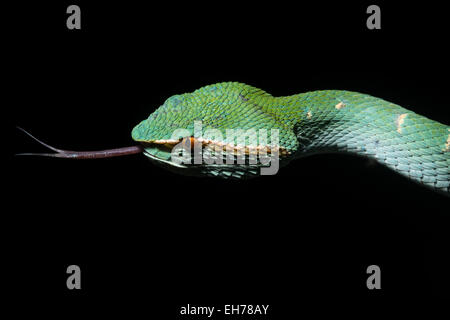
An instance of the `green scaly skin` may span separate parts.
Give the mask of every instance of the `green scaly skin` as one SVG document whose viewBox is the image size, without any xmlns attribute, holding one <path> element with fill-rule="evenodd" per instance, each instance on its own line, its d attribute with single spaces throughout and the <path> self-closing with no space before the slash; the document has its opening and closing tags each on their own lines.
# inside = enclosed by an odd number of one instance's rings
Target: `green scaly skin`
<svg viewBox="0 0 450 320">
<path fill-rule="evenodd" d="M 237 145 L 239 139 L 226 137 L 226 129 L 266 129 L 270 134 L 270 129 L 279 129 L 279 147 L 287 151 L 288 155 L 280 156 L 280 165 L 284 165 L 293 159 L 316 153 L 331 152 L 348 152 L 372 158 L 407 177 L 429 187 L 446 193 L 450 192 L 450 127 L 424 117 L 397 105 L 369 95 L 354 92 L 334 90 L 315 91 L 283 97 L 274 97 L 268 93 L 248 85 L 232 82 L 228 82 L 205 86 L 191 93 L 172 96 L 147 119 L 138 124 L 132 131 L 132 138 L 144 145 L 146 155 L 159 164 L 186 174 L 218 176 L 225 178 L 240 178 L 258 175 L 261 164 L 212 164 L 178 165 L 171 161 L 170 149 L 154 143 L 156 141 L 181 138 L 191 136 L 199 137 L 199 133 L 194 133 L 194 121 L 202 121 L 202 136 L 209 129 L 214 128 L 220 130 L 224 138 L 214 140 Z M 174 137 L 172 132 L 179 128 L 188 129 L 182 135 Z M 271 143 L 269 135 L 266 145 Z"/>
</svg>

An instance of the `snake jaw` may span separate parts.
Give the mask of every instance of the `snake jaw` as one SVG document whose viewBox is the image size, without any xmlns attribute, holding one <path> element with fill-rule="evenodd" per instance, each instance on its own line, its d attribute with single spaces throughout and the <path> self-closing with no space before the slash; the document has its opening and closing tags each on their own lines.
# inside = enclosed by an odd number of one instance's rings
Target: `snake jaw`
<svg viewBox="0 0 450 320">
<path fill-rule="evenodd" d="M 191 136 L 187 137 L 178 139 L 165 139 L 149 141 L 142 141 L 141 143 L 145 146 L 154 146 L 158 148 L 164 148 L 172 150 L 176 146 L 181 144 L 189 149 L 193 150 L 195 145 L 200 145 L 202 149 L 209 148 L 214 148 L 217 150 L 219 150 L 237 153 L 242 153 L 246 155 L 257 155 L 263 152 L 270 154 L 272 153 L 272 150 L 279 152 L 280 156 L 288 156 L 292 153 L 287 149 L 283 147 L 279 146 L 274 146 L 276 147 L 266 145 L 250 146 L 245 146 L 235 145 L 231 143 L 227 143 L 222 141 L 218 141 L 207 139 L 201 137 L 197 138 Z"/>
<path fill-rule="evenodd" d="M 155 155 L 150 152 L 147 151 L 147 149 L 144 149 L 144 155 L 145 155 L 155 162 L 157 162 L 161 164 L 164 164 L 184 169 L 189 168 L 185 165 L 176 163 L 172 161 L 164 159 Z"/>
<path fill-rule="evenodd" d="M 260 168 L 267 165 L 260 162 L 256 162 L 257 157 L 264 155 L 272 157 L 273 149 L 269 146 L 239 146 L 229 143 L 202 138 L 196 138 L 192 136 L 173 140 L 163 139 L 145 142 L 142 142 L 144 150 L 144 154 L 154 163 L 172 171 L 186 175 L 203 176 L 216 176 L 224 178 L 247 178 L 251 176 L 257 176 Z M 291 153 L 284 148 L 276 147 L 277 152 L 283 159 Z M 178 158 L 182 150 L 190 153 L 190 157 L 181 159 L 184 155 Z M 205 152 L 214 152 L 213 158 L 206 156 L 210 161 L 205 160 Z M 200 163 L 196 162 L 195 154 L 202 156 Z M 232 163 L 227 161 L 232 154 Z M 256 159 L 251 163 L 250 158 Z M 220 151 L 220 155 L 214 153 Z M 238 156 L 242 156 L 238 162 Z M 174 159 L 174 155 L 179 159 Z M 214 157 L 215 161 L 211 161 Z"/>
</svg>

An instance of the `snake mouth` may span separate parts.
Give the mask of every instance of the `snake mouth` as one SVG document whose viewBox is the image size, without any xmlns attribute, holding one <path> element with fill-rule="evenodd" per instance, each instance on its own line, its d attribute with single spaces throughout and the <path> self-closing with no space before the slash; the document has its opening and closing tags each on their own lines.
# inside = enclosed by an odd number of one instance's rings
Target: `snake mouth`
<svg viewBox="0 0 450 320">
<path fill-rule="evenodd" d="M 266 146 L 256 146 L 242 147 L 210 140 L 189 136 L 175 140 L 157 140 L 150 142 L 141 142 L 144 148 L 144 154 L 156 165 L 173 172 L 191 176 L 217 176 L 223 178 L 249 178 L 258 175 L 260 168 L 272 166 L 273 161 L 284 160 L 289 153 L 285 148 L 280 148 L 272 149 Z"/>
<path fill-rule="evenodd" d="M 181 139 L 177 140 L 158 140 L 150 142 L 141 142 L 144 149 L 144 154 L 154 162 L 167 165 L 174 166 L 182 168 L 186 168 L 186 166 L 177 163 L 172 161 L 172 152 L 176 145 L 177 145 L 183 140 Z"/>
<path fill-rule="evenodd" d="M 290 152 L 284 148 L 280 147 L 273 149 L 272 147 L 264 145 L 252 146 L 241 146 L 228 143 L 190 136 L 178 139 L 166 139 L 143 142 L 142 143 L 144 147 L 144 153 L 152 159 L 173 164 L 177 164 L 173 161 L 172 157 L 175 147 L 180 151 L 182 150 L 190 152 L 192 160 L 195 152 L 206 150 L 220 152 L 224 154 L 241 155 L 247 158 L 253 156 L 257 156 L 264 152 L 264 154 L 270 155 L 275 150 L 282 157 L 288 156 Z M 181 167 L 187 167 L 186 165 Z"/>
</svg>

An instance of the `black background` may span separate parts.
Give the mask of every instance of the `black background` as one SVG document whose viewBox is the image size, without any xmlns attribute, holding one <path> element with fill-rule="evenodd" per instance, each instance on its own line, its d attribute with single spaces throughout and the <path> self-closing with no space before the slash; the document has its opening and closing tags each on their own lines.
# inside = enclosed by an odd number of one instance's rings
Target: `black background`
<svg viewBox="0 0 450 320">
<path fill-rule="evenodd" d="M 322 155 L 299 160 L 280 170 L 279 174 L 247 181 L 228 181 L 180 176 L 154 166 L 142 155 L 91 161 L 13 157 L 14 152 L 39 152 L 43 149 L 13 127 L 19 124 L 52 145 L 71 150 L 94 150 L 132 145 L 130 130 L 172 95 L 187 92 L 208 84 L 224 81 L 239 81 L 259 87 L 276 96 L 321 89 L 343 89 L 367 93 L 391 101 L 430 118 L 448 124 L 448 36 L 444 10 L 437 5 L 393 4 L 378 2 L 382 12 L 382 30 L 366 29 L 366 8 L 371 2 L 352 4 L 273 2 L 190 2 L 160 4 L 121 2 L 60 1 L 56 3 L 20 4 L 4 15 L 11 15 L 7 65 L 11 67 L 6 94 L 12 96 L 7 108 L 13 112 L 5 125 L 13 143 L 6 172 L 13 173 L 6 199 L 14 204 L 5 212 L 9 219 L 6 245 L 15 256 L 5 263 L 17 272 L 11 277 L 21 302 L 25 296 L 31 305 L 19 308 L 18 312 L 37 311 L 56 316 L 121 314 L 183 319 L 178 313 L 182 305 L 270 304 L 270 317 L 277 319 L 301 315 L 304 311 L 366 314 L 356 306 L 371 310 L 418 300 L 449 299 L 448 249 L 449 241 L 449 199 L 413 183 L 382 166 L 351 156 Z M 66 287 L 66 268 L 75 263 L 82 269 L 82 290 L 70 292 Z M 81 5 L 82 30 L 66 29 L 66 7 L 71 4 Z M 366 287 L 366 267 L 373 264 L 380 265 L 382 290 L 369 291 Z"/>
</svg>

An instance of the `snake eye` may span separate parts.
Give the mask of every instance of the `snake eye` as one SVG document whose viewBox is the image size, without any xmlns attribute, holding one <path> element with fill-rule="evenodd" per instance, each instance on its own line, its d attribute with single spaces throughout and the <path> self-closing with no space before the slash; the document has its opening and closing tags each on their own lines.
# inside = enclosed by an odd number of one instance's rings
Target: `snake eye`
<svg viewBox="0 0 450 320">
<path fill-rule="evenodd" d="M 185 147 L 192 149 L 194 148 L 195 138 L 191 136 L 192 137 L 187 137 L 183 139 L 183 143 Z"/>
<path fill-rule="evenodd" d="M 186 138 L 183 139 L 184 145 L 185 147 L 190 149 L 191 147 L 190 143 L 190 139 L 186 137 Z"/>
</svg>

